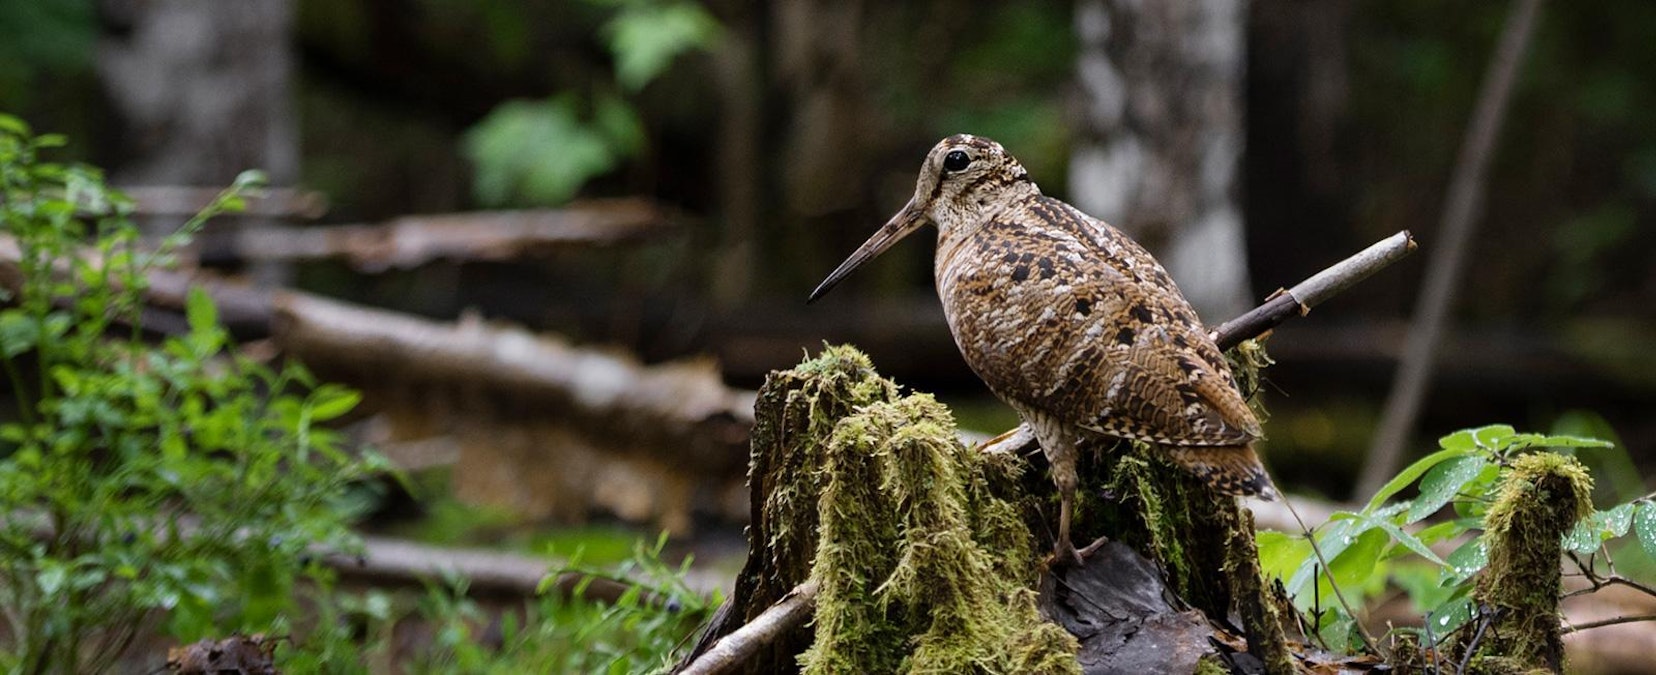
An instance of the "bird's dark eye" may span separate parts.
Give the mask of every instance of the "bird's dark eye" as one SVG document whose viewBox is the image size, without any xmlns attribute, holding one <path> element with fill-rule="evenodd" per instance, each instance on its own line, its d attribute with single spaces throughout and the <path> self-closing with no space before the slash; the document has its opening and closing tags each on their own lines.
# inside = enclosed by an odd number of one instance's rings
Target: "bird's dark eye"
<svg viewBox="0 0 1656 675">
<path fill-rule="evenodd" d="M 964 151 L 956 150 L 948 153 L 945 157 L 943 166 L 946 171 L 960 171 L 968 167 L 971 162 L 970 158 Z"/>
</svg>

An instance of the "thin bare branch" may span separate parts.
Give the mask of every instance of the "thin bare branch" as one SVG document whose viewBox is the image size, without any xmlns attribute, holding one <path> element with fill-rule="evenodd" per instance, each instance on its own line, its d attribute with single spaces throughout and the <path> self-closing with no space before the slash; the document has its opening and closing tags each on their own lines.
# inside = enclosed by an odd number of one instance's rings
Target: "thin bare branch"
<svg viewBox="0 0 1656 675">
<path fill-rule="evenodd" d="M 732 672 L 781 635 L 803 624 L 814 610 L 819 588 L 818 582 L 811 580 L 792 589 L 781 600 L 742 627 L 721 638 L 701 656 L 680 671 L 680 675 L 709 675 Z"/>
<path fill-rule="evenodd" d="M 1316 306 L 1412 253 L 1417 248 L 1412 236 L 1406 229 L 1384 239 L 1334 265 L 1327 268 L 1289 289 L 1274 294 L 1258 307 L 1218 326 L 1210 334 L 1221 350 L 1230 349 L 1245 340 L 1256 337 L 1295 316 L 1303 316 Z"/>
<path fill-rule="evenodd" d="M 1395 381 L 1387 400 L 1373 444 L 1356 489 L 1358 495 L 1374 494 L 1400 467 L 1403 451 L 1415 425 L 1434 366 L 1435 352 L 1465 264 L 1467 250 L 1486 189 L 1486 174 L 1514 84 L 1536 22 L 1540 0 L 1515 0 L 1482 87 L 1457 164 L 1434 249 Z"/>
<path fill-rule="evenodd" d="M 1623 616 L 1565 626 L 1561 632 L 1567 634 L 1589 629 L 1613 625 L 1639 622 L 1656 621 L 1656 614 Z"/>
</svg>

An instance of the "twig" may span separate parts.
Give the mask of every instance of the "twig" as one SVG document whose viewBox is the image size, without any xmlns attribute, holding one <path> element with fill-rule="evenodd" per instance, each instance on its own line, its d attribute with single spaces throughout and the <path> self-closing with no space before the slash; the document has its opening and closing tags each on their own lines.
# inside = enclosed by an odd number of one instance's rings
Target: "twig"
<svg viewBox="0 0 1656 675">
<path fill-rule="evenodd" d="M 1312 308 L 1408 255 L 1417 248 L 1412 236 L 1406 229 L 1386 238 L 1318 273 L 1289 289 L 1274 294 L 1261 305 L 1217 327 L 1209 334 L 1221 350 L 1227 350 L 1248 339 L 1254 338 L 1293 317 L 1306 315 Z"/>
<path fill-rule="evenodd" d="M 1305 536 L 1330 583 L 1330 587 L 1339 603 L 1346 613 L 1352 620 L 1368 652 L 1377 655 L 1382 654 L 1374 640 L 1344 597 L 1321 550 L 1311 529 L 1306 526 L 1304 522 L 1290 504 L 1288 508 Z M 1313 588 L 1319 587 L 1313 579 Z"/>
<path fill-rule="evenodd" d="M 1480 616 L 1477 629 L 1470 641 L 1466 645 L 1462 659 L 1457 667 L 1456 674 L 1463 674 L 1467 672 L 1467 668 L 1476 649 L 1487 629 L 1492 623 L 1498 612 L 1503 610 L 1497 609 L 1491 612 L 1484 612 L 1480 607 Z"/>
<path fill-rule="evenodd" d="M 1583 630 L 1613 625 L 1649 621 L 1656 621 L 1656 614 L 1624 616 L 1566 626 L 1561 630 L 1561 634 L 1568 634 Z"/>
<path fill-rule="evenodd" d="M 1455 169 L 1439 232 L 1442 240 L 1435 246 L 1397 375 L 1387 400 L 1371 451 L 1359 479 L 1356 494 L 1363 495 L 1375 493 L 1398 469 L 1404 448 L 1415 424 L 1432 371 L 1435 352 L 1465 262 L 1466 252 L 1486 188 L 1486 174 L 1520 64 L 1533 31 L 1540 0 L 1517 0 L 1512 8 L 1480 92 L 1476 108 Z"/>
<path fill-rule="evenodd" d="M 785 633 L 803 624 L 813 611 L 819 590 L 818 582 L 811 580 L 792 589 L 776 603 L 742 627 L 721 638 L 701 656 L 678 671 L 682 675 L 708 675 L 731 672 Z"/>
</svg>

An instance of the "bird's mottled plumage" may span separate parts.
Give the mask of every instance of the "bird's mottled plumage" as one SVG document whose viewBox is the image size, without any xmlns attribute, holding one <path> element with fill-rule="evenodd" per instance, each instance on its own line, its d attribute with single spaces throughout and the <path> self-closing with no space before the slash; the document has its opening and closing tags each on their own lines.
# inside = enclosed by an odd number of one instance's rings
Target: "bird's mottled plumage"
<svg viewBox="0 0 1656 675">
<path fill-rule="evenodd" d="M 927 154 L 912 200 L 817 289 L 814 299 L 864 262 L 928 221 L 939 229 L 935 266 L 937 288 L 952 334 L 970 367 L 1030 425 L 1051 462 L 1054 479 L 1064 497 L 1058 551 L 1067 553 L 1069 512 L 1076 481 L 1076 440 L 1086 433 L 1151 442 L 1165 448 L 1169 456 L 1223 494 L 1271 494 L 1270 483 L 1250 445 L 1261 436 L 1260 424 L 1240 394 L 1227 363 L 1168 274 L 1146 250 L 1118 230 L 1066 203 L 1043 195 L 1023 167 L 996 142 L 969 134 L 946 138 Z"/>
</svg>

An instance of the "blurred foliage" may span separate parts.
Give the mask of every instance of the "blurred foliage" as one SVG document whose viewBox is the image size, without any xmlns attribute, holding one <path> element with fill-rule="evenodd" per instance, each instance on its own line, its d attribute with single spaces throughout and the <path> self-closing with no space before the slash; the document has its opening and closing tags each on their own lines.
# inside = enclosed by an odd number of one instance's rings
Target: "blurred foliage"
<svg viewBox="0 0 1656 675">
<path fill-rule="evenodd" d="M 636 541 L 627 559 L 600 572 L 577 560 L 564 569 L 549 575 L 539 595 L 520 608 L 489 609 L 468 595 L 464 578 L 429 586 L 425 594 L 412 601 L 404 595 L 375 590 L 358 595 L 339 595 L 307 633 L 297 638 L 301 651 L 279 658 L 279 665 L 289 672 L 382 673 L 386 664 L 394 664 L 395 673 L 598 673 L 619 675 L 662 671 L 722 599 L 703 596 L 683 584 L 691 559 L 674 566 L 661 561 L 664 536 L 652 546 Z M 594 579 L 617 580 L 628 587 L 614 602 L 588 598 L 585 590 Z M 584 575 L 569 596 L 549 585 L 563 571 Z M 423 635 L 410 650 L 408 631 Z"/>
<path fill-rule="evenodd" d="M 636 92 L 665 72 L 674 59 L 690 51 L 710 48 L 719 35 L 720 27 L 714 18 L 698 4 L 690 0 L 590 0 L 596 3 L 614 6 L 619 10 L 602 28 L 615 63 L 616 79 L 626 90 Z"/>
<path fill-rule="evenodd" d="M 0 2 L 0 110 L 16 111 L 26 118 L 50 119 L 54 129 L 73 134 L 78 140 L 106 123 L 98 119 L 96 105 L 97 89 L 92 77 L 93 49 L 99 28 L 93 0 L 30 0 Z M 70 154 L 78 159 L 90 156 L 85 148 L 72 148 Z"/>
<path fill-rule="evenodd" d="M 0 424 L 0 535 L 7 552 L 0 560 L 0 621 L 5 622 L 0 661 L 11 672 L 100 672 L 110 669 L 153 620 L 178 642 L 268 630 L 291 621 L 300 608 L 299 582 L 327 583 L 314 555 L 355 546 L 347 526 L 359 504 L 346 487 L 386 468 L 376 456 L 348 454 L 339 433 L 320 425 L 352 410 L 360 395 L 341 386 L 318 383 L 296 363 L 274 369 L 236 352 L 205 290 L 191 289 L 186 304 L 187 331 L 151 346 L 142 335 L 149 272 L 171 265 L 172 255 L 216 213 L 242 208 L 242 195 L 261 179 L 251 172 L 153 250 L 141 248 L 129 198 L 106 187 L 98 170 L 43 161 L 39 154 L 64 142 L 59 136 L 35 136 L 16 118 L 0 114 L 0 229 L 17 245 L 20 285 L 0 313 L 0 366 L 18 407 L 15 418 Z"/>
<path fill-rule="evenodd" d="M 1542 13 L 1491 171 L 1487 205 L 1473 253 L 1476 285 L 1461 305 L 1464 312 L 1485 320 L 1563 320 L 1585 309 L 1650 307 L 1644 262 L 1656 254 L 1656 238 L 1634 224 L 1656 218 L 1656 118 L 1639 113 L 1656 104 L 1656 55 L 1648 48 L 1650 28 L 1656 25 L 1656 5 L 1638 0 L 1616 0 L 1594 4 L 1550 3 Z M 1507 8 L 1505 4 L 1449 4 L 1408 0 L 1402 2 L 1356 3 L 1352 21 L 1348 169 L 1356 220 L 1372 233 L 1414 227 L 1425 247 L 1430 245 L 1448 175 Z"/>
<path fill-rule="evenodd" d="M 622 161 L 638 154 L 644 146 L 643 126 L 633 106 L 623 97 L 600 90 L 594 93 L 562 92 L 545 101 L 514 100 L 503 103 L 465 134 L 465 150 L 476 168 L 474 188 L 478 200 L 487 205 L 559 205 L 569 200 L 590 179 L 616 169 Z M 691 50 L 708 48 L 718 36 L 719 25 L 702 7 L 691 0 L 592 0 L 615 7 L 616 13 L 602 28 L 614 61 L 615 79 L 624 91 L 635 93 L 664 73 L 676 57 Z"/>
<path fill-rule="evenodd" d="M 642 143 L 642 128 L 632 108 L 619 98 L 604 95 L 594 102 L 589 119 L 580 113 L 581 98 L 567 92 L 544 101 L 515 100 L 502 104 L 466 134 L 466 150 L 476 167 L 474 189 L 479 200 L 486 205 L 557 205 L 568 201 L 588 179 L 615 169 L 623 159 L 637 153 Z"/>
<path fill-rule="evenodd" d="M 0 83 L 17 84 L 19 78 L 37 69 L 87 66 L 90 61 L 92 45 L 97 33 L 92 0 L 35 0 L 30 2 L 14 2 L 0 3 L 0 79 Z"/>
</svg>

